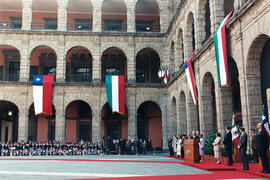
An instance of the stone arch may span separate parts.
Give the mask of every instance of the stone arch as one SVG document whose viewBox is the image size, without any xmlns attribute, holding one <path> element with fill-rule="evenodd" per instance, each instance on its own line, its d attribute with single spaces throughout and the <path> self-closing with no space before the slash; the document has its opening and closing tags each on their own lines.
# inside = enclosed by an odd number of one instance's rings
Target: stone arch
<svg viewBox="0 0 270 180">
<path fill-rule="evenodd" d="M 26 140 L 41 142 L 46 142 L 55 140 L 55 123 L 56 111 L 54 105 L 52 105 L 52 110 L 53 114 L 49 116 L 39 116 L 35 115 L 34 104 L 33 102 L 29 107 L 28 110 L 28 139 Z"/>
<path fill-rule="evenodd" d="M 176 68 L 175 67 L 175 45 L 173 40 L 170 45 L 170 63 L 169 68 L 171 72 L 172 75 L 174 73 Z"/>
<path fill-rule="evenodd" d="M 93 60 L 91 52 L 86 48 L 81 46 L 77 46 L 72 48 L 67 52 L 66 59 L 66 68 L 67 66 L 66 73 L 66 81 L 69 82 L 91 82 L 92 80 L 92 62 Z"/>
<path fill-rule="evenodd" d="M 102 30 L 105 31 L 127 31 L 127 8 L 126 4 L 124 0 L 103 0 L 102 6 L 101 9 L 102 13 L 101 17 L 102 21 Z"/>
<path fill-rule="evenodd" d="M 198 2 L 197 21 L 200 22 L 197 26 L 198 30 L 197 33 L 201 35 L 197 36 L 197 38 L 199 38 L 198 42 L 203 44 L 210 38 L 211 34 L 211 27 L 210 12 L 211 14 L 210 7 L 210 0 L 199 0 Z"/>
<path fill-rule="evenodd" d="M 187 18 L 185 30 L 185 36 L 184 43 L 185 47 L 184 45 L 185 53 L 185 59 L 187 59 L 192 52 L 196 48 L 195 45 L 195 27 L 194 16 L 192 12 L 189 12 Z"/>
<path fill-rule="evenodd" d="M 177 105 L 176 98 L 173 96 L 171 103 L 171 109 L 169 123 L 169 135 L 176 135 L 177 131 Z"/>
<path fill-rule="evenodd" d="M 32 50 L 30 54 L 30 70 L 29 74 L 30 76 L 30 80 L 32 80 L 34 74 L 35 75 L 54 75 L 54 81 L 56 77 L 57 53 L 49 46 L 43 45 L 41 45 L 41 46 L 37 46 L 33 49 Z"/>
<path fill-rule="evenodd" d="M 139 83 L 159 83 L 160 81 L 160 79 L 158 79 L 158 71 L 160 68 L 160 59 L 158 54 L 153 49 L 149 48 L 144 48 L 136 54 L 136 82 Z"/>
<path fill-rule="evenodd" d="M 183 34 L 183 30 L 180 28 L 178 32 L 177 39 L 177 45 L 178 43 L 177 48 L 177 53 L 179 54 L 178 57 L 179 57 L 178 60 L 179 58 L 178 62 L 179 61 L 176 66 L 182 66 L 180 65 L 184 64 L 184 57 L 185 59 L 184 54 L 184 45 Z"/>
<path fill-rule="evenodd" d="M 190 90 L 189 93 L 187 94 L 189 94 L 186 103 L 187 101 L 187 132 L 190 132 L 191 134 L 191 131 L 196 130 L 194 131 L 199 130 L 200 125 L 198 124 L 200 124 L 199 120 L 199 116 L 198 105 L 194 105 L 194 104 L 191 93 L 190 94 Z"/>
<path fill-rule="evenodd" d="M 262 94 L 260 90 L 262 86 L 261 81 L 261 75 L 260 68 L 261 58 L 263 51 L 265 45 L 269 39 L 269 36 L 265 35 L 266 34 L 261 34 L 254 39 L 249 49 L 247 57 L 246 68 L 245 66 L 246 72 L 246 83 L 248 87 L 247 88 L 247 95 L 243 97 L 244 92 L 241 96 L 241 99 L 247 99 L 247 105 L 248 103 L 247 110 L 247 117 L 244 117 L 244 113 L 243 116 L 243 120 L 247 119 L 247 122 L 243 121 L 243 125 L 250 128 L 255 127 L 257 123 L 260 118 L 262 109 L 263 102 L 262 101 Z"/>
<path fill-rule="evenodd" d="M 101 75 L 102 81 L 105 81 L 105 76 L 108 75 L 124 75 L 125 77 L 125 82 L 127 79 L 127 59 L 125 53 L 119 48 L 115 47 L 111 47 L 103 51 L 101 58 Z"/>
<path fill-rule="evenodd" d="M 210 132 L 214 130 L 218 130 L 217 116 L 216 109 L 216 103 L 215 88 L 215 84 L 214 79 L 211 73 L 210 72 L 206 72 L 208 73 L 204 74 L 203 79 L 201 90 L 201 98 L 200 96 L 201 102 L 200 100 L 201 104 L 200 105 L 202 110 L 201 113 L 201 130 L 206 137 Z"/>
<path fill-rule="evenodd" d="M 178 117 L 179 122 L 177 124 L 177 133 L 180 134 L 186 134 L 187 132 L 187 119 L 186 110 L 187 112 L 186 105 L 186 99 L 185 92 L 183 91 L 181 91 L 180 94 L 178 106 L 179 108 L 178 107 L 179 119 Z"/>
<path fill-rule="evenodd" d="M 16 142 L 18 139 L 18 135 L 19 117 L 19 110 L 18 106 L 11 101 L 2 100 L 1 98 L 0 103 L 0 109 L 1 117 L 0 121 L 1 127 L 0 125 L 1 131 L 1 135 L 0 133 L 1 141 L 2 142 Z"/>
<path fill-rule="evenodd" d="M 151 139 L 153 148 L 161 148 L 162 146 L 162 131 L 163 133 L 162 126 L 162 114 L 160 106 L 156 103 L 152 101 L 145 101 L 141 103 L 137 109 L 137 126 L 138 138 Z"/>
<path fill-rule="evenodd" d="M 91 31 L 93 22 L 92 20 L 93 18 L 93 6 L 91 0 L 68 0 L 67 3 L 66 8 L 67 6 L 67 19 L 68 21 L 67 26 L 67 30 L 78 30 Z"/>
<path fill-rule="evenodd" d="M 160 10 L 158 1 L 154 0 L 139 0 L 136 2 L 135 11 L 136 30 L 138 32 L 159 32 L 160 30 Z M 146 21 L 145 19 L 150 19 Z"/>
<path fill-rule="evenodd" d="M 0 62 L 2 67 L 0 75 L 0 81 L 19 81 L 20 72 L 21 56 L 20 51 L 16 48 L 14 46 L 4 45 L 0 45 Z"/>
<path fill-rule="evenodd" d="M 70 142 L 74 141 L 78 141 L 77 142 L 81 140 L 86 141 L 91 141 L 92 137 L 92 110 L 90 106 L 87 102 L 80 100 L 76 100 L 71 102 L 70 102 L 65 110 L 65 118 L 66 124 L 65 122 L 66 130 L 66 134 L 65 132 L 66 137 L 65 140 Z"/>
<path fill-rule="evenodd" d="M 31 29 L 36 30 L 57 30 L 58 9 L 58 1 L 56 0 L 50 2 L 50 6 L 48 6 L 48 1 L 46 0 L 33 0 L 32 3 L 32 22 Z"/>
</svg>

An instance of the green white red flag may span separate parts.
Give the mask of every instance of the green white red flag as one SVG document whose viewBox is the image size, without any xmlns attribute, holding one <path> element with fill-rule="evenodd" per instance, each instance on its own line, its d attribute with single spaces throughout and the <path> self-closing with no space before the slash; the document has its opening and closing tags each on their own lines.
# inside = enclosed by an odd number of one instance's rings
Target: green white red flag
<svg viewBox="0 0 270 180">
<path fill-rule="evenodd" d="M 124 81 L 124 76 L 106 76 L 105 79 L 106 85 L 107 99 L 108 97 L 109 106 L 111 107 L 112 111 L 112 112 L 116 112 L 121 114 L 125 114 L 125 94 L 124 85 L 125 79 Z"/>
<path fill-rule="evenodd" d="M 235 122 L 235 115 L 233 115 L 232 118 L 232 127 L 231 131 L 232 135 L 232 143 L 236 146 L 234 147 L 238 147 L 239 141 L 238 127 L 237 126 Z"/>
<path fill-rule="evenodd" d="M 218 28 L 214 36 L 215 48 L 216 59 L 218 76 L 220 86 L 226 86 L 228 85 L 227 72 L 227 57 L 226 38 L 226 24 L 231 15 L 233 11 L 231 11 L 225 18 L 221 23 Z"/>
</svg>

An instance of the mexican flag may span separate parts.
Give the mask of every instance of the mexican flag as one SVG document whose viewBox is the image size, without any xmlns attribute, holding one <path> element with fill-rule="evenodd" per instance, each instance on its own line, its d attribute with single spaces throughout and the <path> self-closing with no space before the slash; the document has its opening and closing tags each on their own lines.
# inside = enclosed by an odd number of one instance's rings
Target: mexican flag
<svg viewBox="0 0 270 180">
<path fill-rule="evenodd" d="M 121 114 L 125 114 L 125 99 L 124 80 L 124 76 L 105 76 L 106 88 L 107 96 L 109 104 L 112 110 L 112 112 L 116 112 Z"/>
<path fill-rule="evenodd" d="M 226 86 L 228 85 L 227 74 L 227 57 L 226 38 L 226 24 L 233 11 L 231 11 L 225 18 L 221 23 L 218 28 L 214 36 L 215 50 L 216 58 L 217 68 L 219 83 L 220 86 Z"/>
<path fill-rule="evenodd" d="M 232 143 L 236 146 L 234 147 L 238 147 L 239 141 L 238 128 L 236 124 L 235 123 L 235 115 L 233 115 L 232 118 L 232 127 L 231 131 L 232 135 Z"/>
</svg>

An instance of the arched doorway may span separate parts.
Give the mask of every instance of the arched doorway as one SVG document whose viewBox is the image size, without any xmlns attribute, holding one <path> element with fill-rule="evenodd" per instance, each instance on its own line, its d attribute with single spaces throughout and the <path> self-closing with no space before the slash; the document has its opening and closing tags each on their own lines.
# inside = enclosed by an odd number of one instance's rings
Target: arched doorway
<svg viewBox="0 0 270 180">
<path fill-rule="evenodd" d="M 93 7 L 91 1 L 87 0 L 69 0 L 67 10 L 67 30 L 86 31 L 92 31 L 92 27 L 93 11 Z"/>
<path fill-rule="evenodd" d="M 101 64 L 101 71 L 102 81 L 105 81 L 105 76 L 108 75 L 120 75 L 125 76 L 125 82 L 127 79 L 127 66 L 126 57 L 123 51 L 118 48 L 114 47 L 113 47 L 104 51 L 101 58 L 102 63 Z"/>
<path fill-rule="evenodd" d="M 69 82 L 73 83 L 80 82 L 86 82 L 84 83 L 91 82 L 92 80 L 92 56 L 88 49 L 78 46 L 79 47 L 75 47 L 69 50 L 66 57 L 66 81 Z"/>
<path fill-rule="evenodd" d="M 135 14 L 136 14 L 135 18 L 136 24 L 136 32 L 158 32 L 160 31 L 159 4 L 155 1 L 157 0 L 138 0 L 136 6 Z"/>
<path fill-rule="evenodd" d="M 152 146 L 156 148 L 161 148 L 162 146 L 162 114 L 160 107 L 155 103 L 151 101 L 146 101 L 140 105 L 137 111 L 137 135 L 138 139 L 151 139 L 152 143 Z"/>
<path fill-rule="evenodd" d="M 0 81 L 19 81 L 20 69 L 20 52 L 15 47 L 3 45 L 0 45 Z"/>
<path fill-rule="evenodd" d="M 1 129 L 0 127 L 1 142 L 16 142 L 18 139 L 18 115 L 19 111 L 16 105 L 11 102 L 1 100 L 0 103 L 0 117 Z"/>
<path fill-rule="evenodd" d="M 54 106 L 51 107 L 53 108 L 52 110 L 53 114 L 50 116 L 40 116 L 42 115 L 37 116 L 35 115 L 34 108 L 34 104 L 32 104 L 29 109 L 28 114 L 29 123 L 28 126 L 28 140 L 32 141 L 43 142 L 54 141 L 55 139 L 55 114 L 56 112 Z"/>
<path fill-rule="evenodd" d="M 160 59 L 158 54 L 153 49 L 149 48 L 145 48 L 138 52 L 136 58 L 136 83 L 160 83 L 161 80 L 158 77 L 158 72 L 160 68 Z"/>
<path fill-rule="evenodd" d="M 209 72 L 207 72 L 204 76 L 202 84 L 201 97 L 201 107 L 202 109 L 201 116 L 203 123 L 201 123 L 201 130 L 206 137 L 211 131 L 216 130 L 218 129 L 217 124 L 216 102 L 215 89 L 215 83 L 212 74 Z"/>
<path fill-rule="evenodd" d="M 91 141 L 92 137 L 91 128 L 92 130 L 92 112 L 91 108 L 86 102 L 77 100 L 79 101 L 74 101 L 69 104 L 66 109 L 65 117 L 66 121 L 66 138 L 65 138 L 67 142 L 77 142 L 81 140 L 86 141 Z"/>
<path fill-rule="evenodd" d="M 57 30 L 57 26 L 58 10 L 58 5 L 57 0 L 50 0 L 48 3 L 48 0 L 33 0 L 32 8 L 32 23 L 31 28 L 34 30 Z"/>
<path fill-rule="evenodd" d="M 102 30 L 105 31 L 127 31 L 127 13 L 125 1 L 121 0 L 104 0 L 103 2 L 101 12 L 102 10 Z"/>
<path fill-rule="evenodd" d="M 181 133 L 182 134 L 187 133 L 187 124 L 186 109 L 186 99 L 185 94 L 183 91 L 180 93 L 179 110 L 179 118 L 180 122 L 177 125 L 177 127 L 179 127 L 177 131 L 177 133 Z"/>
<path fill-rule="evenodd" d="M 54 75 L 54 81 L 56 78 L 56 63 L 57 57 L 55 51 L 51 48 L 47 46 L 39 46 L 32 51 L 30 59 L 30 80 L 32 80 L 34 75 Z"/>
<path fill-rule="evenodd" d="M 6 0 L 8 1 L 0 1 L 0 29 L 21 29 L 22 25 L 22 1 L 20 0 L 14 0 L 10 1 Z"/>
<path fill-rule="evenodd" d="M 102 137 L 105 137 L 110 136 L 110 138 L 117 139 L 128 139 L 128 114 L 126 106 L 125 109 L 125 114 L 123 115 L 116 113 L 112 113 L 112 111 L 108 103 L 107 103 L 103 106 L 101 114 L 102 118 L 101 120 L 102 128 Z"/>
</svg>

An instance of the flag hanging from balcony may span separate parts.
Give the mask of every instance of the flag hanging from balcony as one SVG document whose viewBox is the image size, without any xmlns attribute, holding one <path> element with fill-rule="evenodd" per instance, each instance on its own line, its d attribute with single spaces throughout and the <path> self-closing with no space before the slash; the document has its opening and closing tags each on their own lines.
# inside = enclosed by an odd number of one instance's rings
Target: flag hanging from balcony
<svg viewBox="0 0 270 180">
<path fill-rule="evenodd" d="M 53 75 L 34 75 L 32 83 L 33 87 L 33 93 L 34 105 L 35 113 L 36 115 L 43 114 L 48 115 L 52 115 L 52 91 L 53 79 Z"/>
<path fill-rule="evenodd" d="M 268 120 L 266 115 L 265 114 L 264 108 L 262 114 L 261 118 L 261 122 L 263 130 L 264 130 L 267 135 L 268 140 L 270 143 L 270 129 Z"/>
<path fill-rule="evenodd" d="M 235 122 L 235 115 L 233 115 L 232 118 L 232 127 L 231 131 L 232 137 L 232 143 L 236 146 L 234 147 L 238 147 L 239 141 L 238 127 Z"/>
<path fill-rule="evenodd" d="M 190 89 L 194 104 L 196 105 L 197 101 L 196 87 L 195 82 L 193 71 L 192 65 L 191 63 L 191 59 L 195 52 L 195 49 L 190 56 L 188 60 L 184 65 L 185 70 L 187 78 L 189 89 Z"/>
<path fill-rule="evenodd" d="M 108 101 L 110 106 L 112 110 L 112 112 L 116 112 L 121 114 L 125 114 L 125 99 L 124 80 L 124 76 L 106 76 L 105 79 L 106 85 L 106 89 Z"/>
<path fill-rule="evenodd" d="M 228 85 L 227 74 L 227 57 L 226 38 L 226 24 L 231 15 L 233 11 L 231 11 L 225 18 L 221 23 L 216 31 L 214 36 L 215 50 L 216 58 L 217 68 L 219 83 L 220 86 L 226 86 Z"/>
</svg>

